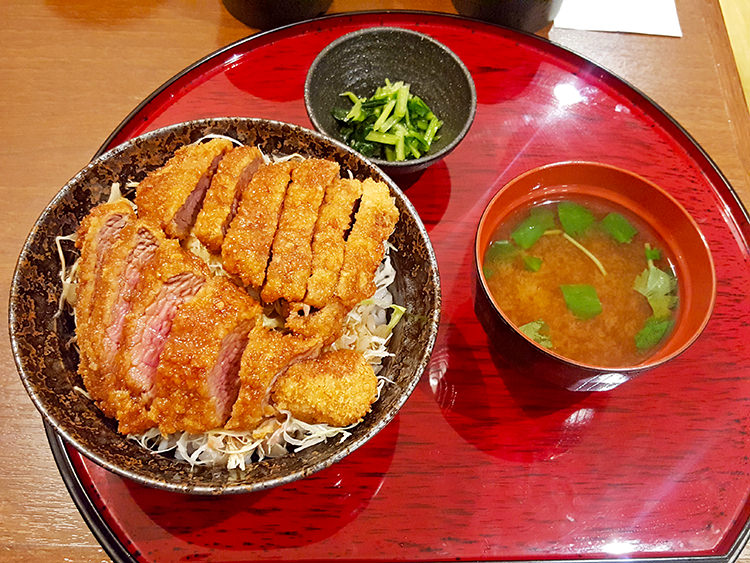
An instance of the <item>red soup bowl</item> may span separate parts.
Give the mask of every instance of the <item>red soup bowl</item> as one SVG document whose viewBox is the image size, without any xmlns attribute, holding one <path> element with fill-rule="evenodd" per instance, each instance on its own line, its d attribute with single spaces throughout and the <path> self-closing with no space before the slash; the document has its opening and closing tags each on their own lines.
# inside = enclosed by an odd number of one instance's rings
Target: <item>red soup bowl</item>
<svg viewBox="0 0 750 563">
<path fill-rule="evenodd" d="M 551 164 L 533 169 L 515 178 L 501 188 L 489 202 L 479 222 L 475 243 L 475 269 L 477 280 L 476 312 L 496 351 L 523 371 L 552 382 L 572 391 L 606 391 L 618 386 L 646 370 L 660 366 L 680 355 L 699 337 L 711 316 L 716 294 L 716 276 L 710 249 L 697 224 L 679 202 L 661 188 L 639 176 L 614 166 L 591 162 L 572 161 Z M 580 200 L 601 206 L 622 210 L 624 215 L 632 215 L 649 228 L 663 246 L 677 280 L 678 305 L 673 315 L 674 325 L 652 353 L 630 365 L 599 365 L 573 360 L 539 344 L 520 330 L 503 311 L 490 289 L 483 267 L 485 253 L 503 223 L 518 221 L 519 214 L 533 206 L 563 200 Z"/>
</svg>

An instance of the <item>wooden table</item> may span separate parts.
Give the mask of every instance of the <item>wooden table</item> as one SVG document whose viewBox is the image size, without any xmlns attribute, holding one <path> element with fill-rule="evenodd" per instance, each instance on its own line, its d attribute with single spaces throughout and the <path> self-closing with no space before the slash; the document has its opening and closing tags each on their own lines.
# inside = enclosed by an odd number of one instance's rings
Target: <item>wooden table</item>
<svg viewBox="0 0 750 563">
<path fill-rule="evenodd" d="M 184 67 L 214 50 L 255 32 L 230 16 L 219 1 L 73 0 L 21 1 L 9 0 L 0 6 L 0 69 L 3 82 L 1 176 L 0 234 L 3 240 L 0 283 L 5 296 L 20 247 L 36 217 L 58 189 L 86 163 L 111 131 L 145 96 Z M 589 58 L 625 79 L 668 111 L 707 151 L 745 202 L 750 202 L 750 120 L 718 4 L 709 0 L 678 0 L 678 11 L 684 35 L 682 39 L 551 29 L 540 34 Z M 49 449 L 40 417 L 20 384 L 7 341 L 1 350 L 0 447 L 0 560 L 100 561 L 108 558 L 85 525 L 62 482 Z M 417 1 L 335 1 L 330 12 L 370 9 L 426 9 L 454 12 L 449 0 Z M 739 561 L 750 563 L 750 549 L 745 549 Z"/>
</svg>

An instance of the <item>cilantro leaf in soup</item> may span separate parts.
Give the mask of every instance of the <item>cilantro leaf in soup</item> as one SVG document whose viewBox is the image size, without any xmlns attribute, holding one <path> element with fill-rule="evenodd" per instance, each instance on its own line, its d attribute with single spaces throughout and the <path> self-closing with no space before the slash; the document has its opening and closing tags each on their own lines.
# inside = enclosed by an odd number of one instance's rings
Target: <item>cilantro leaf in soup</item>
<svg viewBox="0 0 750 563">
<path fill-rule="evenodd" d="M 594 215 L 587 209 L 581 205 L 568 201 L 564 201 L 559 203 L 557 207 L 558 217 L 564 231 L 571 236 L 578 236 L 582 234 L 594 223 L 595 219 Z"/>
<path fill-rule="evenodd" d="M 662 319 L 670 316 L 671 310 L 677 305 L 678 299 L 675 293 L 677 289 L 677 278 L 653 265 L 650 261 L 649 266 L 640 274 L 636 278 L 633 285 L 633 289 L 644 296 L 648 301 L 653 311 L 654 315 L 657 319 Z"/>
<path fill-rule="evenodd" d="M 671 329 L 674 324 L 674 320 L 669 318 L 663 319 L 659 319 L 652 316 L 646 322 L 643 328 L 635 336 L 635 341 L 636 347 L 640 350 L 646 350 L 657 345 Z"/>
<path fill-rule="evenodd" d="M 511 237 L 519 246 L 525 250 L 530 248 L 546 231 L 555 227 L 554 215 L 551 210 L 543 208 L 534 208 L 527 218 L 512 232 Z"/>
<path fill-rule="evenodd" d="M 525 268 L 530 271 L 537 272 L 541 267 L 542 263 L 542 259 L 538 257 L 529 255 L 524 255 L 523 260 Z"/>
<path fill-rule="evenodd" d="M 519 327 L 519 331 L 542 346 L 547 348 L 552 349 L 552 342 L 549 335 L 549 326 L 541 319 L 527 323 Z"/>
<path fill-rule="evenodd" d="M 560 285 L 567 308 L 577 317 L 583 319 L 589 319 L 594 317 L 602 312 L 602 307 L 595 288 L 591 285 L 585 284 L 574 284 L 570 285 Z"/>
<path fill-rule="evenodd" d="M 602 219 L 602 225 L 607 232 L 617 241 L 621 243 L 627 243 L 631 242 L 633 237 L 639 232 L 622 214 L 615 212 L 611 212 Z"/>
</svg>

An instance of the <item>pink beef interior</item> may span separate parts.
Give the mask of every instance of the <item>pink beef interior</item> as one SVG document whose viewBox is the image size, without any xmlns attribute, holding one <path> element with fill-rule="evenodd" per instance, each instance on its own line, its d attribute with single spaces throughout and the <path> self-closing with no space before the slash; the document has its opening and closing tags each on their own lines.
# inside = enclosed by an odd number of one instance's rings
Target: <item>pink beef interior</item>
<svg viewBox="0 0 750 563">
<path fill-rule="evenodd" d="M 183 238 L 187 236 L 195 221 L 204 199 L 207 190 L 222 158 L 224 153 L 221 153 L 214 158 L 211 164 L 204 174 L 200 178 L 195 187 L 186 200 L 172 219 L 175 232 L 179 238 Z"/>
<path fill-rule="evenodd" d="M 196 274 L 185 272 L 174 276 L 165 282 L 156 298 L 147 308 L 143 316 L 138 322 L 138 326 L 134 337 L 136 341 L 131 368 L 129 374 L 132 382 L 144 393 L 148 393 L 152 390 L 154 377 L 166 340 L 169 335 L 174 317 L 179 307 L 188 300 L 197 294 L 205 282 L 205 278 Z"/>
<path fill-rule="evenodd" d="M 217 416 L 224 422 L 228 419 L 233 405 L 238 396 L 240 384 L 239 377 L 239 371 L 242 354 L 247 344 L 249 327 L 245 325 L 236 328 L 222 339 L 220 351 L 216 362 L 208 377 L 209 391 L 216 401 Z"/>
<path fill-rule="evenodd" d="M 142 228 L 135 234 L 137 242 L 129 254 L 120 287 L 120 291 L 116 299 L 112 309 L 111 323 L 107 328 L 105 340 L 105 351 L 107 363 L 111 365 L 121 344 L 122 334 L 127 314 L 132 310 L 132 301 L 135 295 L 135 290 L 142 276 L 142 268 L 154 258 L 158 246 L 154 236 L 148 229 Z"/>
</svg>

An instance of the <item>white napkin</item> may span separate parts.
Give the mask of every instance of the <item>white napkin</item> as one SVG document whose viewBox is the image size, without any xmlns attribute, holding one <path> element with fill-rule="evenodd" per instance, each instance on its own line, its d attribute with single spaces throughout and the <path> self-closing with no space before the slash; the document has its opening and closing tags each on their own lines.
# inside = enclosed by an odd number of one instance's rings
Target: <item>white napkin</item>
<svg viewBox="0 0 750 563">
<path fill-rule="evenodd" d="M 559 12 L 554 21 L 555 27 L 572 29 L 635 33 L 681 37 L 682 33 L 674 0 L 564 0 Z"/>
</svg>

